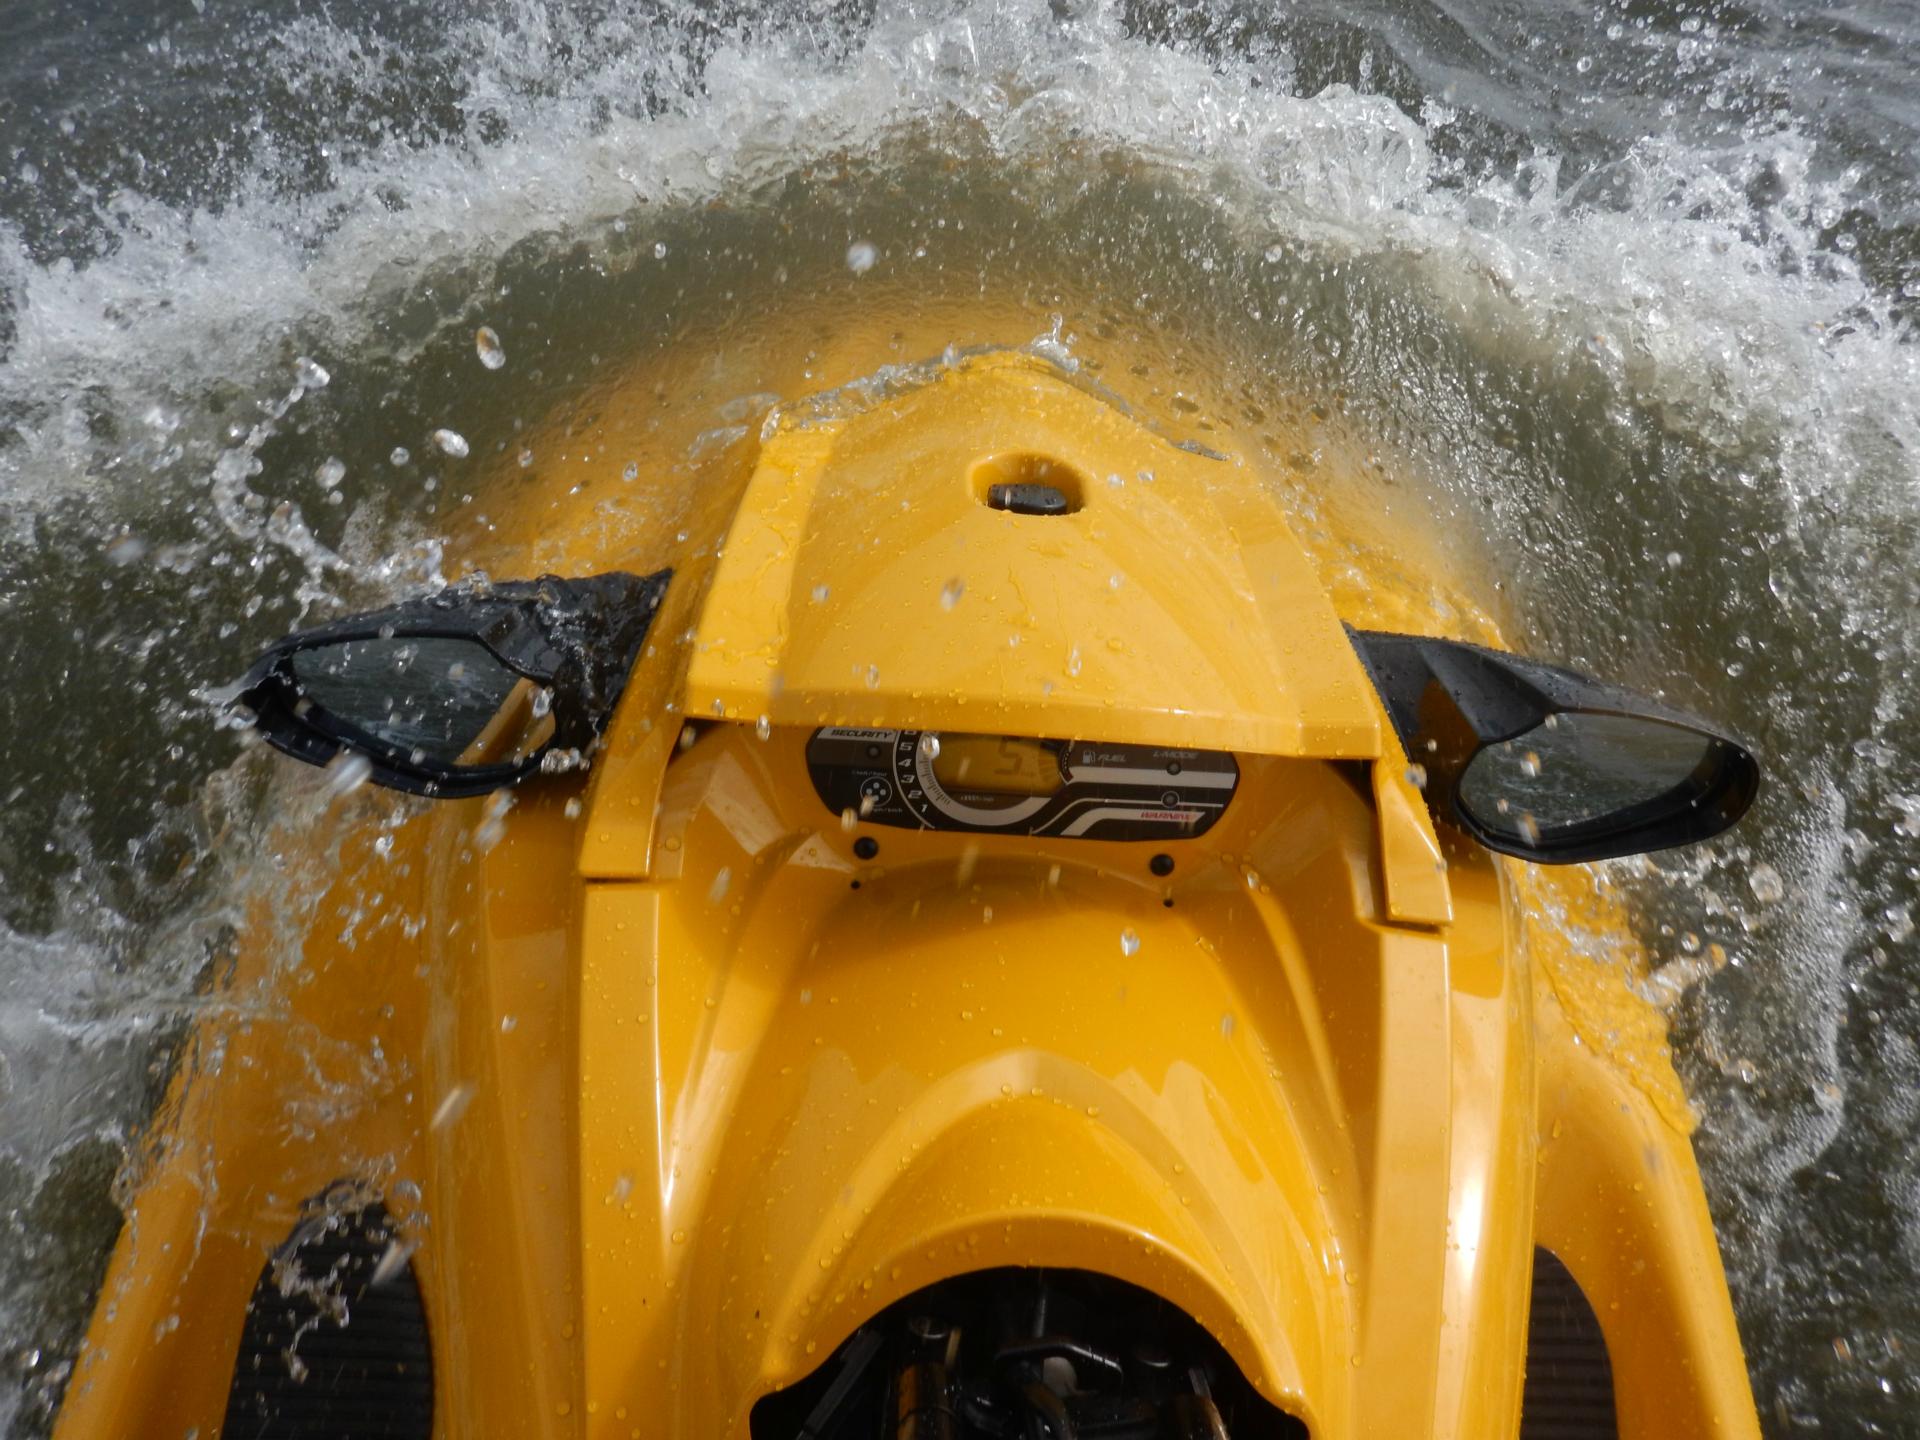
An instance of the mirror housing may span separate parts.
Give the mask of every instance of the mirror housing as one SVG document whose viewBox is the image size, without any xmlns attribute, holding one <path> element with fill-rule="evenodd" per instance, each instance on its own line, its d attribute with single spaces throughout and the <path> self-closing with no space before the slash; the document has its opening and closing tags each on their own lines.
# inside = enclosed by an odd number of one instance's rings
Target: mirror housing
<svg viewBox="0 0 1920 1440">
<path fill-rule="evenodd" d="M 345 751 L 366 757 L 374 782 L 414 794 L 451 798 L 483 794 L 521 780 L 556 754 L 588 753 L 600 738 L 628 679 L 672 573 L 665 570 L 643 577 L 617 572 L 572 581 L 548 575 L 532 581 L 466 583 L 384 610 L 357 615 L 289 635 L 262 654 L 243 679 L 236 703 L 251 711 L 256 726 L 276 749 L 308 763 L 325 767 Z M 357 641 L 448 640 L 478 644 L 511 673 L 543 691 L 552 725 L 542 725 L 540 743 L 506 760 L 461 764 L 381 737 L 364 718 L 335 713 L 312 699 L 295 670 L 296 656 Z"/>
<path fill-rule="evenodd" d="M 1541 863 L 1576 863 L 1640 853 L 1702 841 L 1730 827 L 1745 813 L 1758 792 L 1759 766 L 1746 748 L 1699 717 L 1567 669 L 1461 642 L 1349 628 L 1349 633 L 1412 763 L 1425 769 L 1425 794 L 1434 815 L 1492 850 Z M 1651 739 L 1650 749 L 1671 748 L 1677 731 L 1698 744 L 1698 758 L 1678 779 L 1650 777 L 1652 788 L 1639 798 L 1573 821 L 1541 828 L 1524 816 L 1513 826 L 1492 824 L 1462 798 L 1463 780 L 1476 758 L 1548 726 L 1561 717 L 1614 717 L 1604 728 L 1615 741 L 1639 731 Z"/>
</svg>

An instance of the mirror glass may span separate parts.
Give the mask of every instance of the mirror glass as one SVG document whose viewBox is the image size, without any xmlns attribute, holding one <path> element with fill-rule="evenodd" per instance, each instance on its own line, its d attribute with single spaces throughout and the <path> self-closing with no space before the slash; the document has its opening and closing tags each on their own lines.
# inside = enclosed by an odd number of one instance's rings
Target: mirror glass
<svg viewBox="0 0 1920 1440">
<path fill-rule="evenodd" d="M 467 638 L 398 636 L 328 643 L 294 652 L 290 662 L 302 695 L 335 717 L 390 745 L 442 764 L 484 765 L 520 758 L 545 741 L 532 739 L 538 731 L 550 735 L 554 724 L 537 686 L 506 667 L 483 644 Z"/>
<path fill-rule="evenodd" d="M 1583 826 L 1672 795 L 1675 810 L 1691 801 L 1698 792 L 1687 784 L 1707 757 L 1715 741 L 1698 732 L 1649 718 L 1589 712 L 1559 712 L 1519 737 L 1484 747 L 1475 753 L 1458 782 L 1457 803 L 1478 823 L 1499 837 L 1528 845 L 1552 841 L 1555 832 Z"/>
</svg>

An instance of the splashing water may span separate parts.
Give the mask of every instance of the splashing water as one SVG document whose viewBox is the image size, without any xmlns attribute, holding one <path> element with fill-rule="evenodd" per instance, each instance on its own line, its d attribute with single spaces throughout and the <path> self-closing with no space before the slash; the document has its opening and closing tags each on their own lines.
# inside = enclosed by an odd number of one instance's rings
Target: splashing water
<svg viewBox="0 0 1920 1440">
<path fill-rule="evenodd" d="M 100 5 L 26 15 L 0 66 L 0 584 L 8 674 L 0 711 L 8 791 L 0 838 L 0 1421 L 24 1434 L 44 1430 L 116 1224 L 111 1194 L 213 967 L 268 874 L 269 822 L 296 812 L 326 826 L 386 801 L 346 773 L 288 780 L 216 719 L 208 697 L 290 627 L 445 583 L 446 523 L 486 456 L 517 456 L 532 480 L 561 463 L 521 435 L 615 366 L 665 354 L 735 366 L 678 425 L 725 443 L 781 396 L 754 323 L 789 308 L 824 335 L 906 301 L 947 333 L 908 360 L 1005 336 L 974 320 L 984 297 L 1023 296 L 1025 329 L 1077 366 L 1138 337 L 1146 374 L 1111 376 L 1152 419 L 1263 456 L 1307 530 L 1340 502 L 1330 476 L 1360 473 L 1359 500 L 1422 516 L 1479 566 L 1512 643 L 1728 719 L 1759 747 L 1773 779 L 1748 824 L 1713 846 L 1606 867 L 1634 899 L 1663 970 L 1678 1062 L 1705 1123 L 1697 1140 L 1769 1432 L 1900 1433 L 1920 1344 L 1920 878 L 1915 868 L 1920 544 L 1920 301 L 1919 30 L 1892 0 L 1803 24 L 1781 2 L 1706 8 L 1465 4 L 1460 25 L 1384 0 L 1247 7 L 986 0 L 892 4 L 843 22 L 502 0 L 484 5 L 146 16 Z M 658 523 L 637 473 L 604 525 Z M 299 964 L 300 905 L 277 943 Z"/>
</svg>

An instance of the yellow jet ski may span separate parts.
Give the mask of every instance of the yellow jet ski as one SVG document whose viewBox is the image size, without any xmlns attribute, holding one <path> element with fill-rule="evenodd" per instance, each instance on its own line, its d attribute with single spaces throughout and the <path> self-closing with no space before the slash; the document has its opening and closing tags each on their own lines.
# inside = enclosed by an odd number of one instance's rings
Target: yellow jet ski
<svg viewBox="0 0 1920 1440">
<path fill-rule="evenodd" d="M 1161 431 L 1044 348 L 953 353 L 786 406 L 712 455 L 674 528 L 609 552 L 603 527 L 570 530 L 571 575 L 485 580 L 288 637 L 254 666 L 241 699 L 266 741 L 330 772 L 289 807 L 252 933 L 212 989 L 155 1131 L 56 1433 L 94 1437 L 591 1437 L 595 1440 L 1349 1440 L 1754 1437 L 1758 1431 L 1730 1301 L 1658 1015 L 1630 987 L 1631 919 L 1593 871 L 1540 869 L 1698 841 L 1736 822 L 1759 783 L 1750 753 L 1706 721 L 1589 677 L 1464 641 L 1369 628 L 1365 586 L 1332 592 L 1255 463 Z M 362 779 L 427 798 L 377 806 Z"/>
</svg>

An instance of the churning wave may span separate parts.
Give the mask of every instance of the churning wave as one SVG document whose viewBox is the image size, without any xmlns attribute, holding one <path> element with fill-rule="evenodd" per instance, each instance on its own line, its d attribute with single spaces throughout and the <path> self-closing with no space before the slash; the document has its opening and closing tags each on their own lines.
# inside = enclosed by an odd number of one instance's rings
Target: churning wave
<svg viewBox="0 0 1920 1440">
<path fill-rule="evenodd" d="M 701 7 L 509 4 L 415 14 L 224 15 L 197 0 L 194 15 L 150 32 L 102 24 L 95 51 L 34 21 L 14 55 L 19 140 L 0 157 L 0 607 L 18 691 L 0 703 L 10 814 L 0 825 L 0 1188 L 17 1260 L 0 1262 L 0 1333 L 23 1385 L 0 1400 L 26 1431 L 44 1425 L 113 1229 L 110 1187 L 252 870 L 238 858 L 260 790 L 204 697 L 253 647 L 313 608 L 408 590 L 439 574 L 434 514 L 399 454 L 463 403 L 443 364 L 476 323 L 544 303 L 546 381 L 524 367 L 532 415 L 615 353 L 584 313 L 611 292 L 668 317 L 631 327 L 668 346 L 702 303 L 779 305 L 787 266 L 877 287 L 917 265 L 945 290 L 1045 289 L 1046 272 L 1101 261 L 1091 288 L 1151 319 L 1200 310 L 1265 385 L 1341 395 L 1346 425 L 1405 456 L 1409 504 L 1486 547 L 1519 640 L 1722 715 L 1759 742 L 1774 780 L 1753 823 L 1700 853 L 1619 868 L 1644 904 L 1681 1067 L 1704 1119 L 1700 1145 L 1768 1422 L 1892 1426 L 1920 1336 L 1920 1030 L 1913 925 L 1920 752 L 1901 720 L 1914 713 L 1920 428 L 1913 181 L 1778 93 L 1759 10 L 1537 6 L 1535 40 L 1419 7 L 1137 6 L 1034 0 L 722 14 Z M 1607 73 L 1657 90 L 1644 124 L 1559 123 Z M 1882 62 L 1914 38 L 1897 17 L 1816 38 Z M 676 291 L 645 277 L 690 255 Z M 996 213 L 1021 222 L 996 240 L 979 232 Z M 1062 316 L 1096 350 L 1092 314 Z M 1896 93 L 1895 136 L 1920 109 Z"/>
</svg>

